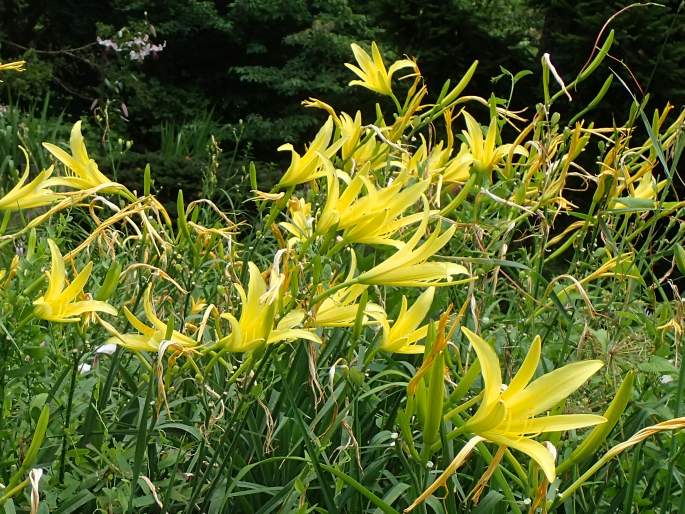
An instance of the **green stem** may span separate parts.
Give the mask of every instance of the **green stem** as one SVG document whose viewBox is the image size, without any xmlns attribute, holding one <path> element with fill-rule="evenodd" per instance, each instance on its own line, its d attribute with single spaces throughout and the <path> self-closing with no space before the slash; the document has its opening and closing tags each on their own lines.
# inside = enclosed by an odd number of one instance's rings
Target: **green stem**
<svg viewBox="0 0 685 514">
<path fill-rule="evenodd" d="M 446 216 L 459 207 L 466 199 L 471 191 L 476 185 L 478 181 L 479 175 L 478 173 L 471 173 L 469 178 L 457 195 L 447 206 L 440 211 L 440 216 Z"/>
<path fill-rule="evenodd" d="M 69 428 L 75 388 L 76 377 L 78 373 L 78 363 L 80 359 L 80 354 L 74 351 L 74 357 L 70 384 L 64 423 L 65 431 L 62 437 L 62 446 L 60 458 L 59 479 L 60 484 L 64 484 L 67 446 L 67 432 Z"/>
</svg>

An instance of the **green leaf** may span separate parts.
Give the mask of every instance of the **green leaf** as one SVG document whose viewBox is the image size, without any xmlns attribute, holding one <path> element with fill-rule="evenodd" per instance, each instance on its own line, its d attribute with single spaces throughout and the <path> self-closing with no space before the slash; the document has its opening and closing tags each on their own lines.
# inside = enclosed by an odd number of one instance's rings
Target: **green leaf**
<svg viewBox="0 0 685 514">
<path fill-rule="evenodd" d="M 639 370 L 651 373 L 663 374 L 668 373 L 677 373 L 678 370 L 671 362 L 664 358 L 656 355 L 652 355 L 647 362 L 640 363 L 638 366 Z"/>
<path fill-rule="evenodd" d="M 389 505 L 379 497 L 360 483 L 345 473 L 332 466 L 321 464 L 320 466 L 325 470 L 333 474 L 365 497 L 385 514 L 401 514 Z"/>
</svg>

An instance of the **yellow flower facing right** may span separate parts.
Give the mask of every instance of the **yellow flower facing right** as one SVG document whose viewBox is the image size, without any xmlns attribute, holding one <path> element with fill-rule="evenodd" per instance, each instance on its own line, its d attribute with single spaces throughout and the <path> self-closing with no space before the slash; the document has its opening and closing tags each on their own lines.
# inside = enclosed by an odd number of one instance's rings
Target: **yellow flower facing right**
<svg viewBox="0 0 685 514">
<path fill-rule="evenodd" d="M 607 420 L 601 416 L 590 414 L 555 415 L 536 417 L 554 407 L 576 390 L 604 365 L 600 360 L 581 361 L 569 364 L 546 374 L 531 382 L 537 369 L 541 353 L 541 340 L 539 336 L 535 338 L 519 370 L 508 385 L 503 386 L 499 361 L 494 348 L 478 335 L 466 328 L 461 328 L 478 355 L 484 386 L 483 399 L 479 408 L 472 418 L 466 422 L 464 429 L 491 442 L 513 448 L 527 454 L 538 463 L 550 484 L 556 477 L 554 457 L 542 444 L 532 439 L 530 435 L 548 432 L 566 431 L 603 423 Z"/>
</svg>

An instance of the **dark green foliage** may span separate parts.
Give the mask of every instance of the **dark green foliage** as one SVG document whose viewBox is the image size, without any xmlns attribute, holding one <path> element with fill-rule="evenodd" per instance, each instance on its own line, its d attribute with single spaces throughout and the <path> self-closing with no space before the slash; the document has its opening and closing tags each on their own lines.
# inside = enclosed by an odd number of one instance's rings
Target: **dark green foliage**
<svg viewBox="0 0 685 514">
<path fill-rule="evenodd" d="M 581 105 L 588 103 L 600 88 L 606 76 L 611 73 L 617 74 L 638 99 L 648 92 L 655 107 L 670 102 L 677 106 L 685 103 L 685 2 L 672 1 L 661 6 L 653 4 L 637 5 L 627 9 L 617 16 L 609 23 L 605 34 L 611 29 L 616 30 L 615 44 L 601 70 L 585 83 L 574 97 L 574 103 Z M 597 37 L 603 26 L 611 16 L 627 6 L 629 2 L 616 0 L 608 1 L 592 0 L 572 1 L 562 0 L 533 0 L 533 4 L 543 9 L 545 22 L 540 43 L 541 49 L 550 53 L 557 69 L 565 77 L 572 77 L 583 67 L 590 56 Z M 610 120 L 613 113 L 622 121 L 632 100 L 625 87 L 616 79 L 609 93 L 610 102 L 604 102 L 599 112 L 601 121 Z"/>
<path fill-rule="evenodd" d="M 542 19 L 534 13 L 524 1 L 511 1 L 501 0 L 487 1 L 470 0 L 432 1 L 408 0 L 378 0 L 368 4 L 368 13 L 385 32 L 384 39 L 402 53 L 417 57 L 419 66 L 428 83 L 442 84 L 446 79 L 461 75 L 477 58 L 481 64 L 469 87 L 471 91 L 490 90 L 490 78 L 500 74 L 500 66 L 517 71 L 532 66 L 535 49 L 534 40 L 537 36 Z M 436 95 L 440 91 L 431 91 Z"/>
<path fill-rule="evenodd" d="M 353 61 L 349 45 L 355 41 L 366 47 L 376 39 L 388 61 L 406 54 L 415 56 L 429 84 L 442 84 L 445 79 L 459 75 L 477 58 L 481 63 L 466 93 L 493 89 L 500 97 L 507 98 L 510 82 L 505 78 L 491 85 L 491 77 L 501 75 L 501 66 L 513 72 L 528 69 L 538 73 L 541 55 L 548 51 L 562 78 L 574 76 L 587 61 L 599 31 L 608 18 L 627 4 L 623 1 L 509 0 L 377 0 L 370 2 L 355 0 L 237 0 L 229 2 L 202 0 L 109 0 L 98 2 L 25 0 L 0 3 L 0 58 L 25 58 L 29 63 L 26 73 L 6 75 L 0 102 L 26 106 L 50 93 L 48 116 L 64 115 L 69 122 L 91 111 L 102 132 L 91 139 L 102 139 L 102 155 L 111 153 L 112 141 L 133 141 L 129 158 L 133 168 L 144 165 L 146 158 L 179 177 L 166 176 L 170 186 L 180 183 L 191 196 L 197 190 L 210 134 L 195 148 L 200 154 L 169 157 L 160 147 L 162 123 L 179 129 L 211 112 L 224 128 L 212 132 L 222 149 L 241 158 L 225 159 L 232 167 L 225 175 L 240 175 L 243 161 L 257 160 L 260 186 L 267 189 L 274 181 L 272 170 L 278 172 L 289 158 L 275 149 L 286 140 L 300 149 L 324 117 L 322 111 L 304 108 L 300 102 L 313 95 L 344 110 L 362 109 L 365 123 L 373 119 L 374 103 L 388 100 L 360 88 L 354 96 L 341 94 L 353 75 L 339 63 Z M 616 29 L 616 43 L 602 69 L 575 91 L 568 112 L 579 112 L 597 93 L 606 77 L 615 71 L 638 98 L 649 89 L 654 105 L 685 102 L 685 26 L 681 3 L 674 1 L 663 7 L 651 5 L 630 8 L 611 21 L 609 28 Z M 631 97 L 619 80 L 615 80 L 596 117 L 599 122 L 623 121 Z M 98 39 L 129 40 L 147 33 L 150 42 L 165 48 L 139 61 L 98 43 Z M 530 78 L 522 79 L 511 107 L 534 106 L 543 94 Z M 230 134 L 240 131 L 240 145 Z"/>
</svg>

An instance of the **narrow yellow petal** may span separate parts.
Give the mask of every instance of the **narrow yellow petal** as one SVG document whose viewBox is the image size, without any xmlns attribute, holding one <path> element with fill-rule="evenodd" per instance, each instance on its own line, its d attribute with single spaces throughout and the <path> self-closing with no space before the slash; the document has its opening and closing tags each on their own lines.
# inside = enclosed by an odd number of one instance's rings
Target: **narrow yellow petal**
<svg viewBox="0 0 685 514">
<path fill-rule="evenodd" d="M 583 361 L 570 364 L 544 375 L 534 381 L 518 394 L 512 398 L 508 405 L 512 412 L 520 413 L 522 415 L 533 416 L 546 411 L 550 409 L 576 390 L 603 366 L 603 362 L 595 360 L 593 361 Z"/>
<path fill-rule="evenodd" d="M 517 394 L 525 388 L 533 377 L 537 368 L 539 362 L 541 351 L 541 339 L 539 335 L 535 337 L 521 366 L 504 393 L 502 395 L 502 399 L 505 401 Z"/>
<path fill-rule="evenodd" d="M 498 400 L 501 390 L 502 383 L 501 378 L 501 373 L 498 358 L 494 348 L 481 337 L 465 327 L 461 327 L 462 332 L 468 338 L 476 353 L 480 363 L 484 386 L 483 405 L 489 405 L 493 404 Z"/>
<path fill-rule="evenodd" d="M 533 434 L 571 430 L 592 426 L 606 422 L 606 418 L 597 415 L 587 414 L 571 414 L 567 415 L 557 415 L 535 418 L 518 419 L 509 423 L 505 423 L 501 426 L 503 431 L 519 434 Z"/>
<path fill-rule="evenodd" d="M 47 290 L 45 294 L 46 301 L 51 301 L 57 297 L 64 287 L 65 279 L 65 272 L 64 261 L 60 251 L 56 244 L 50 239 L 47 240 L 51 255 L 51 267 L 49 275 L 49 281 Z"/>
<path fill-rule="evenodd" d="M 128 308 L 124 306 L 123 308 L 124 314 L 127 319 L 132 326 L 138 331 L 148 337 L 151 337 L 156 331 L 155 329 L 148 326 L 141 322 Z"/>
<path fill-rule="evenodd" d="M 152 302 L 152 284 L 147 289 L 144 295 L 143 302 L 143 306 L 145 314 L 149 321 L 152 323 L 156 330 L 162 333 L 166 332 L 167 328 L 167 324 L 165 323 L 157 317 Z"/>
<path fill-rule="evenodd" d="M 59 294 L 59 301 L 66 304 L 74 300 L 82 291 L 90 276 L 94 264 L 90 261 L 78 274 L 68 287 Z"/>
<path fill-rule="evenodd" d="M 506 446 L 514 449 L 526 454 L 534 460 L 540 467 L 544 473 L 549 483 L 553 483 L 556 476 L 556 471 L 554 458 L 547 448 L 540 443 L 530 439 L 518 437 L 513 438 L 503 434 L 489 432 L 485 434 L 481 434 L 484 438 L 494 443 Z"/>
</svg>

